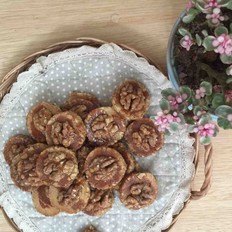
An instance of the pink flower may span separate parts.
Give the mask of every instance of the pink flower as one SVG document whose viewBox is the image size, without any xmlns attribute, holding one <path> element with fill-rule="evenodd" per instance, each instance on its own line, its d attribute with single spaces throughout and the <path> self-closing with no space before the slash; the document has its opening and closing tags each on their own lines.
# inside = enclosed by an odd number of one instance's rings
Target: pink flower
<svg viewBox="0 0 232 232">
<path fill-rule="evenodd" d="M 192 37 L 191 39 L 189 35 L 185 35 L 181 40 L 180 43 L 183 48 L 187 48 L 186 49 L 188 52 L 193 44 L 193 42 Z"/>
<path fill-rule="evenodd" d="M 218 0 L 206 0 L 207 3 L 209 3 L 204 6 L 205 9 L 212 8 L 217 8 L 221 7 L 219 3 L 218 4 Z"/>
<path fill-rule="evenodd" d="M 175 96 L 175 97 L 171 95 L 170 94 L 167 98 L 167 100 L 169 100 L 171 107 L 172 110 L 176 110 L 178 109 L 180 104 L 184 102 L 183 101 L 187 99 L 187 95 L 186 94 L 182 94 L 182 96 L 178 94 Z"/>
<path fill-rule="evenodd" d="M 194 130 L 194 132 L 199 134 L 202 137 L 211 137 L 215 134 L 215 130 L 216 126 L 214 123 L 210 122 L 209 122 L 204 125 L 198 125 Z"/>
<path fill-rule="evenodd" d="M 231 36 L 226 34 L 223 34 L 218 37 L 214 39 L 212 43 L 213 47 L 215 47 L 214 51 L 217 53 L 222 54 L 229 56 L 231 56 L 232 54 L 232 40 Z"/>
<path fill-rule="evenodd" d="M 212 24 L 218 25 L 220 22 L 225 20 L 225 17 L 221 15 L 221 11 L 220 8 L 214 8 L 212 14 L 208 14 L 206 15 L 206 19 L 211 20 Z"/>
<path fill-rule="evenodd" d="M 220 85 L 215 85 L 214 84 L 213 89 L 215 93 L 219 93 L 222 92 L 222 86 Z"/>
<path fill-rule="evenodd" d="M 227 120 L 230 122 L 231 122 L 232 125 L 232 114 L 230 114 L 227 116 Z"/>
<path fill-rule="evenodd" d="M 232 89 L 227 90 L 225 91 L 225 95 L 226 103 L 231 103 L 232 101 Z"/>
<path fill-rule="evenodd" d="M 181 123 L 181 119 L 178 116 L 176 112 L 175 112 L 172 114 L 164 114 L 164 112 L 158 112 L 156 117 L 155 115 L 155 117 L 154 124 L 158 126 L 158 130 L 163 132 L 167 129 L 170 129 L 169 124 L 173 122 Z"/>
<path fill-rule="evenodd" d="M 193 0 L 189 0 L 189 1 L 186 8 L 187 12 L 193 7 L 194 7 L 194 5 L 192 1 Z"/>
<path fill-rule="evenodd" d="M 197 88 L 195 97 L 196 99 L 200 99 L 204 97 L 205 97 L 205 93 L 206 91 L 204 87 L 200 87 L 200 89 L 198 89 Z"/>
</svg>

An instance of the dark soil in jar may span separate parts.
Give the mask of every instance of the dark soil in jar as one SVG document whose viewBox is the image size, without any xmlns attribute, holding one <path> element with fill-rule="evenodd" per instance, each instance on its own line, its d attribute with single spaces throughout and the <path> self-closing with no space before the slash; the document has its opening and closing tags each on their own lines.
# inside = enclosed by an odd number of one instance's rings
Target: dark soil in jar
<svg viewBox="0 0 232 232">
<path fill-rule="evenodd" d="M 220 59 L 220 55 L 214 52 L 204 52 L 204 47 L 202 46 L 193 45 L 190 49 L 190 51 L 188 51 L 180 45 L 180 41 L 182 37 L 177 31 L 174 37 L 174 65 L 176 69 L 179 79 L 180 85 L 187 85 L 193 89 L 198 89 L 201 82 L 205 80 L 211 82 L 213 86 L 220 84 L 217 79 L 210 75 L 211 72 L 217 72 L 221 75 L 225 75 L 225 71 L 228 67 L 228 64 L 222 63 Z M 214 28 L 209 27 L 206 21 L 206 14 L 200 13 L 191 24 L 186 24 L 181 21 L 178 27 L 178 29 L 182 27 L 190 31 L 194 38 L 197 33 L 203 38 L 202 30 L 207 30 L 209 35 L 214 35 Z M 232 19 L 232 11 L 227 9 L 222 9 L 223 15 L 227 15 L 229 18 L 229 20 L 223 22 L 228 29 Z M 227 88 L 231 89 L 231 86 L 227 85 L 226 89 Z M 209 72 L 204 70 L 206 69 L 211 71 Z"/>
</svg>

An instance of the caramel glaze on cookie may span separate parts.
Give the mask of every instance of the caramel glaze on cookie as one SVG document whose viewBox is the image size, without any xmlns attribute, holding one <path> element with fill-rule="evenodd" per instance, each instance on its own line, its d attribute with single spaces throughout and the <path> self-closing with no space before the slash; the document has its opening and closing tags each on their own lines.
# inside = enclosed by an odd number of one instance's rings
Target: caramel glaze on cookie
<svg viewBox="0 0 232 232">
<path fill-rule="evenodd" d="M 50 198 L 53 205 L 60 209 L 62 211 L 70 214 L 74 214 L 79 212 L 83 210 L 86 206 L 89 200 L 90 196 L 90 190 L 88 182 L 84 179 L 83 178 L 81 179 L 75 180 L 68 189 L 57 188 L 53 186 L 50 186 L 49 193 Z"/>
<path fill-rule="evenodd" d="M 115 144 L 118 141 L 123 137 L 126 127 L 126 121 L 115 111 L 110 107 L 102 107 L 94 110 L 90 112 L 85 120 L 86 127 L 87 131 L 87 134 L 89 141 L 95 145 L 102 146 L 106 146 Z"/>
<path fill-rule="evenodd" d="M 86 159 L 84 167 L 87 179 L 91 187 L 99 189 L 107 189 L 115 187 L 122 179 L 125 174 L 126 170 L 126 164 L 123 158 L 120 154 L 119 152 L 114 149 L 107 147 L 98 147 L 93 150 L 93 151 L 89 153 Z"/>
<path fill-rule="evenodd" d="M 129 174 L 135 170 L 136 166 L 136 162 L 133 156 L 133 155 L 130 154 L 126 147 L 122 142 L 119 142 L 114 145 L 111 147 L 118 151 L 125 161 L 127 167 L 126 169 L 126 173 L 125 173 L 126 175 Z"/>
<path fill-rule="evenodd" d="M 45 133 L 46 126 L 51 117 L 56 114 L 62 111 L 61 110 L 58 106 L 57 106 L 51 103 L 46 102 L 42 102 L 32 107 L 32 108 L 27 115 L 26 122 L 28 130 L 30 134 L 36 141 L 41 142 L 46 142 Z"/>
<path fill-rule="evenodd" d="M 147 89 L 146 88 L 143 84 L 137 81 L 133 80 L 129 80 L 122 82 L 115 90 L 112 97 L 112 105 L 115 110 L 116 111 L 121 115 L 128 120 L 133 120 L 142 118 L 147 110 L 148 110 L 150 102 L 150 96 Z"/>
<path fill-rule="evenodd" d="M 52 205 L 49 195 L 49 186 L 43 186 L 45 185 L 41 186 L 32 190 L 32 199 L 35 207 L 37 211 L 46 216 L 53 216 L 57 215 L 60 211 L 56 206 Z"/>
<path fill-rule="evenodd" d="M 33 187 L 37 187 L 46 184 L 41 180 L 36 172 L 36 163 L 40 153 L 46 149 L 47 145 L 40 143 L 38 143 L 36 144 L 31 145 L 27 148 L 21 153 L 14 157 L 10 166 L 11 176 L 12 179 L 17 187 L 24 191 L 31 191 Z"/>
<path fill-rule="evenodd" d="M 24 135 L 19 134 L 10 138 L 6 143 L 4 147 L 3 153 L 5 158 L 6 162 L 10 165 L 12 161 L 15 156 L 21 153 L 30 145 L 35 143 L 35 142 L 31 137 Z"/>
<path fill-rule="evenodd" d="M 79 116 L 72 112 L 63 112 L 55 115 L 49 120 L 47 125 L 46 128 L 46 140 L 49 145 L 60 145 L 70 149 L 75 150 L 79 149 L 83 144 L 85 140 L 86 136 L 86 131 L 85 126 L 82 120 Z"/>
<path fill-rule="evenodd" d="M 88 203 L 86 207 L 83 211 L 85 213 L 91 216 L 100 216 L 104 214 L 109 210 L 111 209 L 114 202 L 114 198 L 112 190 L 103 190 L 91 189 L 90 198 Z"/>
<path fill-rule="evenodd" d="M 164 136 L 162 132 L 159 132 L 156 126 L 152 120 L 148 118 L 144 118 L 132 122 L 127 128 L 125 135 L 125 138 L 131 151 L 138 156 L 143 157 L 145 157 L 153 154 L 157 151 L 160 150 L 163 145 L 164 140 Z"/>
<path fill-rule="evenodd" d="M 85 93 L 73 91 L 68 97 L 64 104 L 62 109 L 66 111 L 71 111 L 75 113 L 79 116 L 84 120 L 87 116 L 88 113 L 94 109 L 100 107 L 100 103 L 98 101 L 96 97 L 88 93 Z"/>
<path fill-rule="evenodd" d="M 147 207 L 153 203 L 157 196 L 158 186 L 155 177 L 150 173 L 131 173 L 125 178 L 124 179 L 122 184 L 121 184 L 119 192 L 120 192 L 120 199 L 124 206 L 130 209 L 136 210 Z"/>
<path fill-rule="evenodd" d="M 56 187 L 66 188 L 70 188 L 69 187 L 76 178 L 78 173 L 78 165 L 76 157 L 74 152 L 68 149 L 62 147 L 58 147 L 54 146 L 56 147 L 50 147 L 44 150 L 39 156 L 37 160 L 36 167 L 36 171 L 41 179 L 42 180 L 48 185 L 52 185 Z"/>
<path fill-rule="evenodd" d="M 90 225 L 86 227 L 83 231 L 84 232 L 98 232 L 98 230 L 92 225 Z"/>
</svg>

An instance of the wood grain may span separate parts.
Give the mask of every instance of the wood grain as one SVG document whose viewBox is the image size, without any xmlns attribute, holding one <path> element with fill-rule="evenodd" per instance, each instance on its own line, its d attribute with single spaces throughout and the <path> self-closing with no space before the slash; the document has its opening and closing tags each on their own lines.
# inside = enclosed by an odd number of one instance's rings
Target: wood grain
<svg viewBox="0 0 232 232">
<path fill-rule="evenodd" d="M 126 44 L 139 50 L 152 59 L 166 71 L 165 56 L 165 52 L 170 31 L 177 17 L 184 8 L 186 4 L 186 0 L 84 0 L 42 0 L 38 1 L 24 0 L 0 0 L 0 78 L 3 78 L 5 74 L 25 57 L 53 43 L 78 37 L 85 36 L 94 37 Z M 220 135 L 213 141 L 214 145 L 214 182 L 211 191 L 204 199 L 191 202 L 188 207 L 184 212 L 175 226 L 172 230 L 174 232 L 230 232 L 232 219 L 232 146 L 231 148 L 232 135 L 231 131 L 221 131 Z M 14 230 L 9 226 L 2 213 L 0 213 L 0 232 L 13 232 Z M 195 189 L 200 186 L 201 177 L 201 171 L 199 171 L 197 180 L 194 185 Z"/>
</svg>

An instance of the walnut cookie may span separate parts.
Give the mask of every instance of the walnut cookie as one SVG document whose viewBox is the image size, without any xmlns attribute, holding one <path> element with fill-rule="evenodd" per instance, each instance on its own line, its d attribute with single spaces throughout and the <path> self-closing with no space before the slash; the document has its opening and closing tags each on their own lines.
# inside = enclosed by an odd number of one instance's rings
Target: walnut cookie
<svg viewBox="0 0 232 232">
<path fill-rule="evenodd" d="M 112 145 L 118 141 L 123 137 L 126 127 L 126 121 L 115 111 L 110 107 L 102 107 L 94 110 L 90 112 L 85 120 L 86 127 L 87 131 L 87 135 L 90 142 L 96 145 L 103 146 L 105 146 Z"/>
<path fill-rule="evenodd" d="M 85 162 L 85 167 L 84 167 L 87 179 L 91 187 L 99 189 L 107 189 L 115 187 L 122 179 L 125 174 L 126 170 L 126 164 L 123 158 L 120 154 L 119 152 L 114 149 L 107 147 L 98 147 L 88 154 L 88 155 Z"/>
<path fill-rule="evenodd" d="M 155 177 L 150 173 L 132 173 L 126 177 L 120 187 L 120 199 L 124 206 L 130 209 L 136 210 L 147 207 L 153 203 L 157 197 L 158 187 Z"/>
<path fill-rule="evenodd" d="M 100 107 L 100 104 L 95 96 L 88 93 L 77 92 L 75 91 L 69 95 L 62 108 L 66 111 L 71 111 L 75 113 L 79 116 L 84 120 L 87 116 L 88 113 L 94 109 Z"/>
<path fill-rule="evenodd" d="M 42 180 L 48 185 L 52 185 L 56 187 L 67 188 L 70 186 L 77 176 L 78 172 L 78 166 L 76 157 L 74 152 L 66 148 L 53 146 L 54 147 L 49 147 L 42 152 L 39 156 L 36 163 L 36 171 L 41 179 Z"/>
<path fill-rule="evenodd" d="M 78 176 L 81 177 L 85 177 L 85 171 L 84 169 L 85 161 L 88 155 L 94 148 L 89 146 L 89 145 L 85 144 L 87 145 L 82 146 L 76 153 L 77 158 L 78 162 L 78 166 L 79 172 Z"/>
<path fill-rule="evenodd" d="M 127 166 L 125 175 L 129 174 L 135 170 L 136 168 L 136 162 L 134 158 L 127 150 L 126 146 L 121 142 L 120 142 L 116 144 L 111 147 L 113 148 L 119 152 L 125 161 L 126 165 Z"/>
<path fill-rule="evenodd" d="M 19 135 L 12 136 L 5 144 L 3 152 L 6 162 L 10 165 L 14 157 L 22 152 L 30 145 L 35 143 L 35 141 L 30 137 L 25 135 L 17 134 Z"/>
<path fill-rule="evenodd" d="M 98 232 L 98 230 L 92 225 L 90 225 L 86 227 L 83 232 Z"/>
<path fill-rule="evenodd" d="M 83 211 L 85 213 L 91 216 L 100 216 L 104 214 L 109 210 L 112 208 L 114 202 L 114 198 L 112 190 L 103 190 L 91 189 L 91 192 L 89 201 L 86 207 Z"/>
<path fill-rule="evenodd" d="M 146 88 L 143 84 L 137 81 L 133 80 L 129 80 L 122 82 L 115 90 L 112 97 L 112 106 L 115 110 L 116 111 L 125 118 L 129 120 L 134 120 L 142 118 L 147 110 L 148 110 L 150 103 L 150 96 L 147 89 Z"/>
<path fill-rule="evenodd" d="M 46 140 L 49 145 L 61 145 L 65 147 L 70 149 L 75 150 L 79 149 L 83 144 L 85 140 L 86 136 L 86 131 L 85 126 L 82 120 L 79 116 L 72 112 L 66 111 L 68 112 L 65 112 L 59 113 L 53 116 L 48 122 L 46 128 Z"/>
<path fill-rule="evenodd" d="M 156 126 L 152 120 L 148 118 L 144 118 L 132 122 L 127 128 L 125 135 L 125 138 L 131 151 L 138 156 L 142 157 L 146 157 L 153 154 L 157 151 L 160 150 L 163 145 L 164 139 L 164 134 L 161 132 L 159 132 Z"/>
<path fill-rule="evenodd" d="M 58 106 L 57 106 L 51 103 L 46 102 L 42 102 L 32 107 L 32 108 L 27 115 L 26 122 L 28 130 L 30 134 L 36 141 L 41 142 L 46 142 L 45 133 L 46 126 L 51 117 L 56 114 L 62 111 L 61 110 Z"/>
<path fill-rule="evenodd" d="M 11 177 L 17 187 L 24 191 L 31 191 L 33 187 L 37 187 L 45 184 L 39 177 L 35 170 L 36 168 L 36 162 L 39 156 L 39 154 L 47 148 L 47 145 L 40 143 L 35 144 L 31 145 L 27 148 L 21 153 L 14 157 L 10 166 Z"/>
<path fill-rule="evenodd" d="M 53 205 L 52 204 L 49 197 L 49 186 L 44 186 L 44 185 L 37 188 L 33 189 L 32 194 L 32 199 L 35 207 L 37 211 L 46 216 L 53 216 L 57 215 L 60 211 L 58 208 Z"/>
<path fill-rule="evenodd" d="M 51 201 L 51 203 L 62 211 L 70 214 L 74 214 L 79 212 L 83 210 L 86 206 L 89 200 L 90 196 L 90 190 L 89 185 L 85 179 L 78 179 L 80 180 L 75 180 L 68 189 L 57 188 L 53 186 L 50 186 L 49 191 L 49 197 Z"/>
</svg>

